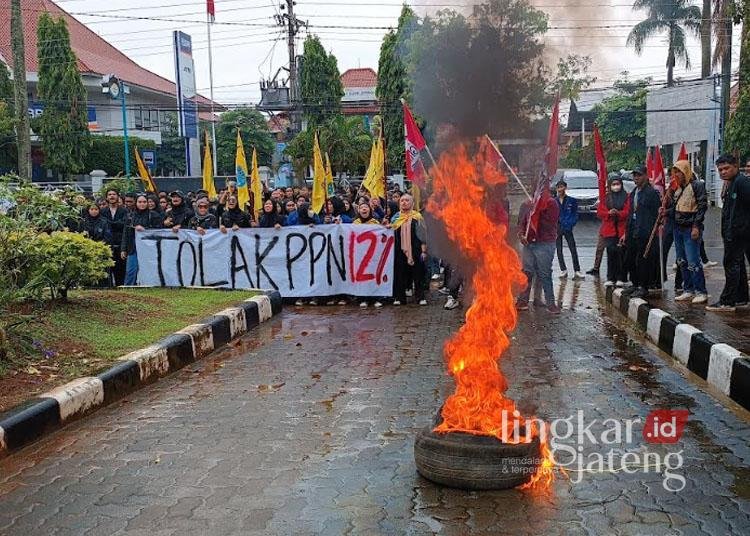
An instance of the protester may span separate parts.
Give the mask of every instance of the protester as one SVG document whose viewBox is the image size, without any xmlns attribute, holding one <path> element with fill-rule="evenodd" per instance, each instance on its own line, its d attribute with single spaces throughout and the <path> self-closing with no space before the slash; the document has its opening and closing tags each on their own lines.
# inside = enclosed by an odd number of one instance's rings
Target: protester
<svg viewBox="0 0 750 536">
<path fill-rule="evenodd" d="M 169 228 L 176 232 L 181 228 L 187 225 L 194 214 L 193 210 L 188 206 L 184 194 L 178 190 L 170 193 L 170 203 L 171 207 L 167 212 L 163 223 L 164 227 Z"/>
<path fill-rule="evenodd" d="M 414 286 L 414 299 L 422 306 L 428 305 L 425 296 L 425 262 L 427 258 L 426 229 L 421 214 L 414 210 L 414 201 L 412 196 L 404 193 L 399 200 L 399 212 L 393 216 L 391 225 L 395 231 L 394 288 L 394 306 L 398 306 L 406 302 L 406 290 Z"/>
<path fill-rule="evenodd" d="M 298 205 L 296 211 L 288 216 L 285 222 L 286 226 L 306 225 L 311 226 L 321 223 L 318 215 L 313 212 L 309 204 L 303 200 Z"/>
<path fill-rule="evenodd" d="M 720 177 L 724 182 L 722 193 L 721 235 L 723 240 L 724 250 L 723 263 L 725 275 L 724 287 L 718 301 L 706 307 L 706 310 L 718 312 L 734 312 L 737 306 L 745 306 L 748 302 L 748 281 L 744 258 L 750 246 L 750 178 L 739 171 L 737 158 L 732 155 L 727 154 L 719 157 L 716 162 Z"/>
<path fill-rule="evenodd" d="M 280 229 L 284 222 L 284 217 L 279 212 L 279 204 L 271 199 L 267 199 L 263 205 L 263 209 L 258 221 L 258 227 L 265 228 L 271 228 Z"/>
<path fill-rule="evenodd" d="M 561 311 L 555 301 L 552 279 L 552 263 L 554 258 L 559 216 L 559 204 L 555 199 L 542 197 L 538 204 L 539 218 L 536 231 L 529 225 L 534 209 L 530 201 L 524 204 L 519 215 L 520 222 L 519 239 L 523 246 L 522 255 L 522 268 L 528 282 L 526 287 L 517 300 L 517 310 L 527 310 L 532 287 L 536 279 L 543 289 L 546 306 L 549 313 L 558 315 Z"/>
<path fill-rule="evenodd" d="M 200 235 L 204 235 L 207 229 L 216 229 L 218 226 L 217 217 L 209 211 L 210 203 L 207 197 L 202 197 L 196 201 L 196 213 L 190 220 L 187 226 L 189 229 L 196 230 Z"/>
<path fill-rule="evenodd" d="M 115 190 L 111 189 L 106 192 L 107 207 L 102 213 L 103 217 L 108 221 L 111 232 L 111 237 L 108 243 L 112 250 L 114 265 L 112 269 L 112 274 L 115 286 L 119 286 L 123 285 L 125 280 L 126 264 L 125 259 L 121 254 L 121 247 L 124 228 L 128 219 L 128 213 L 127 209 L 120 205 L 120 198 L 119 193 Z"/>
<path fill-rule="evenodd" d="M 166 217 L 166 213 L 169 208 L 169 202 L 167 198 L 165 197 L 160 197 L 159 200 L 159 211 L 162 215 Z"/>
<path fill-rule="evenodd" d="M 566 240 L 572 259 L 574 271 L 574 275 L 573 279 L 583 279 L 584 275 L 580 271 L 580 265 L 573 230 L 578 220 L 578 203 L 576 199 L 566 195 L 567 183 L 563 180 L 559 180 L 556 186 L 557 195 L 555 199 L 558 205 L 559 212 L 558 229 L 556 243 L 557 254 L 559 265 L 561 271 L 560 278 L 567 278 L 568 274 L 563 252 L 563 237 Z"/>
<path fill-rule="evenodd" d="M 611 180 L 608 193 L 603 204 L 601 202 L 597 210 L 597 216 L 602 222 L 599 234 L 600 240 L 604 242 L 607 255 L 607 281 L 605 286 L 616 285 L 620 287 L 625 286 L 626 276 L 624 266 L 623 246 L 620 244 L 620 240 L 625 234 L 629 209 L 629 196 L 623 189 L 622 179 L 618 176 Z"/>
<path fill-rule="evenodd" d="M 161 219 L 157 213 L 148 209 L 148 201 L 145 195 L 141 194 L 136 197 L 135 209 L 130 213 L 122 235 L 121 252 L 121 258 L 126 261 L 126 266 L 125 285 L 135 285 L 137 281 L 138 263 L 135 241 L 135 232 L 147 229 L 157 228 L 161 228 Z"/>
<path fill-rule="evenodd" d="M 372 210 L 368 201 L 364 201 L 358 205 L 357 210 L 358 216 L 354 219 L 353 224 L 358 225 L 362 224 L 367 225 L 380 225 L 380 221 L 372 215 Z M 358 299 L 360 308 L 367 308 L 372 300 L 375 308 L 381 308 L 383 305 L 382 298 L 372 298 L 362 297 Z"/>
<path fill-rule="evenodd" d="M 657 240 L 650 240 L 658 219 L 658 214 L 661 203 L 659 194 L 650 184 L 645 166 L 639 166 L 633 172 L 633 177 L 637 187 L 631 192 L 629 198 L 630 204 L 625 236 L 620 239 L 620 243 L 626 245 L 626 268 L 630 274 L 631 280 L 634 286 L 633 297 L 643 298 L 647 296 L 650 290 L 660 288 L 659 250 Z"/>
<path fill-rule="evenodd" d="M 89 204 L 80 224 L 80 231 L 92 240 L 105 243 L 110 244 L 112 240 L 112 233 L 109 221 L 102 215 L 99 206 L 93 202 Z"/>
<path fill-rule="evenodd" d="M 247 213 L 240 209 L 236 195 L 230 194 L 226 197 L 226 207 L 220 217 L 220 231 L 225 234 L 229 228 L 236 231 L 242 228 L 247 228 L 251 227 L 250 219 Z"/>
<path fill-rule="evenodd" d="M 382 221 L 385 216 L 385 212 L 382 207 L 380 198 L 376 196 L 372 196 L 369 200 L 369 202 L 374 219 L 375 218 Z M 363 198 L 366 200 L 367 202 L 367 198 Z"/>
<path fill-rule="evenodd" d="M 352 218 L 344 213 L 344 201 L 337 197 L 327 198 L 323 211 L 320 216 L 324 224 L 339 223 L 352 223 Z"/>
<path fill-rule="evenodd" d="M 690 300 L 695 304 L 707 303 L 708 297 L 700 252 L 705 216 L 708 205 L 705 184 L 701 181 L 695 179 L 690 164 L 687 160 L 680 160 L 675 163 L 673 171 L 678 183 L 678 188 L 674 194 L 673 202 L 674 221 L 673 234 L 678 268 L 681 272 L 683 284 L 683 292 L 674 301 L 686 301 Z M 665 211 L 662 207 L 660 214 L 664 215 Z"/>
<path fill-rule="evenodd" d="M 136 194 L 128 192 L 124 194 L 122 203 L 126 210 L 130 211 L 134 210 L 135 206 L 136 198 Z"/>
</svg>

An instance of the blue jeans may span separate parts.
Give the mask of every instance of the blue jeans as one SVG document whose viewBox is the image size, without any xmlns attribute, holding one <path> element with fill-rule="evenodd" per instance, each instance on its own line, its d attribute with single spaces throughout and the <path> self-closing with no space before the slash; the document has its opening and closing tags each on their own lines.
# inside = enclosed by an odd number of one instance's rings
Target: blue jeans
<svg viewBox="0 0 750 536">
<path fill-rule="evenodd" d="M 681 272 L 683 280 L 683 288 L 685 292 L 690 292 L 703 294 L 707 293 L 705 280 L 700 253 L 702 238 L 700 235 L 696 241 L 691 238 L 692 227 L 682 227 L 675 225 L 673 232 L 676 255 L 678 268 Z"/>
<path fill-rule="evenodd" d="M 138 262 L 137 253 L 127 255 L 126 266 L 126 271 L 124 284 L 129 286 L 137 284 L 138 266 Z"/>
<path fill-rule="evenodd" d="M 544 292 L 545 300 L 548 306 L 555 304 L 555 300 L 552 281 L 552 263 L 554 258 L 556 245 L 554 241 L 549 243 L 531 243 L 523 247 L 522 256 L 523 271 L 529 281 L 527 287 L 519 297 L 519 301 L 528 303 L 534 279 L 538 279 Z"/>
</svg>

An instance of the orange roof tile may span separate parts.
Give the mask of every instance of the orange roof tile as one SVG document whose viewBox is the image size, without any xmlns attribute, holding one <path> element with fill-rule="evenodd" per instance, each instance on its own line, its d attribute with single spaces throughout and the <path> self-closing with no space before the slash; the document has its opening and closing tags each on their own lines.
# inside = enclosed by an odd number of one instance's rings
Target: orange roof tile
<svg viewBox="0 0 750 536">
<path fill-rule="evenodd" d="M 350 69 L 344 72 L 341 76 L 341 80 L 344 87 L 376 87 L 378 79 L 377 74 L 372 68 L 357 68 L 355 69 Z"/>
</svg>

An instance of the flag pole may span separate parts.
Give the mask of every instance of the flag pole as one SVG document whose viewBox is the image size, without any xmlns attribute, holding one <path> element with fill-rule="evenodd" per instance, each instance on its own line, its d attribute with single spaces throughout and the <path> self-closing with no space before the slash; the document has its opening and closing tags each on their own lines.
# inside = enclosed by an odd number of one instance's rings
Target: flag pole
<svg viewBox="0 0 750 536">
<path fill-rule="evenodd" d="M 218 166 L 216 139 L 215 119 L 214 110 L 214 95 L 212 46 L 211 33 L 212 13 L 207 13 L 207 28 L 208 50 L 209 77 L 210 79 L 210 108 L 211 120 L 212 142 L 213 170 L 215 177 L 218 173 L 217 164 Z"/>
<path fill-rule="evenodd" d="M 503 154 L 487 134 L 485 136 L 488 141 L 498 154 L 505 165 L 517 182 L 522 189 L 527 198 L 528 198 L 531 202 L 532 198 L 525 186 L 506 160 Z"/>
</svg>

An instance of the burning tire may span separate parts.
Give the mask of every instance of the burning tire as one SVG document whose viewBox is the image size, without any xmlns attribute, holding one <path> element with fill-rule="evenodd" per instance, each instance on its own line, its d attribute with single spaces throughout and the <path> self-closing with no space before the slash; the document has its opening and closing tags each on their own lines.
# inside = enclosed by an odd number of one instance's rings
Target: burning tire
<svg viewBox="0 0 750 536">
<path fill-rule="evenodd" d="M 425 428 L 416 436 L 414 448 L 415 460 L 418 472 L 424 477 L 436 483 L 450 487 L 475 490 L 506 489 L 517 487 L 530 481 L 540 462 L 541 455 L 539 438 L 535 437 L 530 443 L 506 444 L 493 437 L 457 433 L 437 434 L 430 428 Z"/>
</svg>

